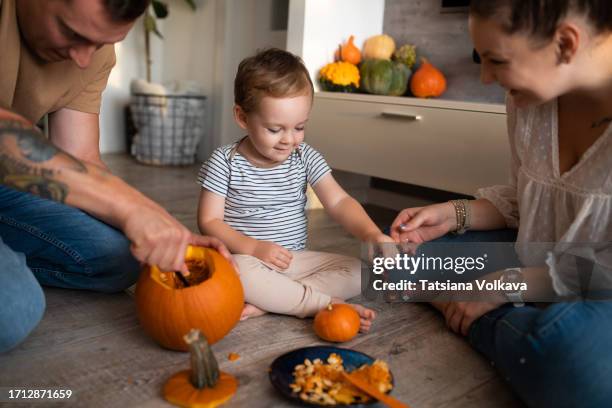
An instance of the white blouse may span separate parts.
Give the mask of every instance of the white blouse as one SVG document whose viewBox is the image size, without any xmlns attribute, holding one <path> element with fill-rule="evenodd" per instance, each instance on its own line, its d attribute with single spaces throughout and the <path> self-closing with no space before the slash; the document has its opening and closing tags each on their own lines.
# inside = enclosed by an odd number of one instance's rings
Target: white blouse
<svg viewBox="0 0 612 408">
<path fill-rule="evenodd" d="M 563 295 L 569 295 L 580 290 L 581 284 L 577 273 L 575 257 L 561 255 L 571 253 L 595 262 L 595 271 L 590 280 L 590 287 L 612 287 L 612 123 L 571 169 L 561 175 L 559 168 L 558 135 L 558 100 L 540 105 L 519 109 L 513 105 L 512 98 L 507 97 L 508 130 L 511 150 L 511 177 L 509 185 L 488 187 L 478 190 L 476 196 L 490 201 L 504 215 L 508 227 L 519 229 L 516 247 L 520 260 L 527 266 L 539 266 L 548 265 L 556 293 Z M 552 243 L 547 245 L 533 243 Z"/>
</svg>

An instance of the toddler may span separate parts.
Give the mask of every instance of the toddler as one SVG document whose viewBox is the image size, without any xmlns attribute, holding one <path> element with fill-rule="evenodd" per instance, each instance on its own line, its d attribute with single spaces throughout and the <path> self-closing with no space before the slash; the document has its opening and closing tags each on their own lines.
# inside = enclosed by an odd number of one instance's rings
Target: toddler
<svg viewBox="0 0 612 408">
<path fill-rule="evenodd" d="M 307 185 L 311 186 L 330 216 L 360 240 L 372 242 L 393 242 L 372 221 L 359 203 L 345 192 L 335 180 L 328 165 L 319 152 L 304 142 L 304 135 L 313 100 L 313 86 L 306 68 L 298 57 L 280 49 L 267 49 L 240 62 L 235 81 L 235 98 L 234 115 L 236 122 L 247 134 L 240 141 L 217 149 L 201 168 L 198 180 L 202 187 L 198 213 L 198 223 L 201 231 L 221 239 L 234 254 L 247 301 L 242 318 L 270 312 L 304 317 L 311 316 L 331 302 L 340 302 L 360 294 L 361 266 L 358 259 L 342 255 L 305 250 L 307 238 L 306 195 Z M 375 316 L 375 312 L 360 305 L 353 305 L 360 315 L 362 332 L 368 330 Z"/>
</svg>

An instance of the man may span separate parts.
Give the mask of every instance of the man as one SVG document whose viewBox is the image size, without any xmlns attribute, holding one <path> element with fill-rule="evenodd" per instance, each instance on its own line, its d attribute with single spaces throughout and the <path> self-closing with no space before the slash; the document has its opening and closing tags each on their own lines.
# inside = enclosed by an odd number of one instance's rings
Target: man
<svg viewBox="0 0 612 408">
<path fill-rule="evenodd" d="M 0 301 L 0 352 L 10 349 L 23 340 L 41 319 L 46 304 L 40 284 L 62 287 L 110 292 L 123 290 L 135 282 L 141 262 L 157 265 L 166 270 L 175 270 L 189 274 L 183 258 L 187 244 L 211 246 L 230 256 L 225 247 L 217 240 L 192 234 L 161 207 L 110 173 L 100 158 L 98 117 L 101 95 L 115 60 L 113 44 L 122 40 L 149 4 L 149 0 L 0 0 Z M 49 141 L 31 125 L 49 113 Z"/>
</svg>

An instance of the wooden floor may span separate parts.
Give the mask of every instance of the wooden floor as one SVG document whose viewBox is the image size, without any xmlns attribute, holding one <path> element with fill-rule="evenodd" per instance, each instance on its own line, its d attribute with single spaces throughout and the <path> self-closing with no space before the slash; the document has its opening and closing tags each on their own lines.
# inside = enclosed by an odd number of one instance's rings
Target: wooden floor
<svg viewBox="0 0 612 408">
<path fill-rule="evenodd" d="M 66 403 L 6 404 L 11 407 L 26 406 L 130 407 L 160 407 L 169 406 L 160 395 L 163 382 L 174 372 L 188 367 L 188 354 L 161 349 L 143 333 L 136 318 L 134 302 L 128 294 L 107 295 L 88 292 L 46 288 L 47 307 L 44 319 L 27 340 L 11 352 L 0 356 L 0 387 L 47 387 L 71 389 L 74 396 Z M 426 305 L 414 304 L 368 304 L 380 314 L 371 332 L 343 345 L 387 361 L 395 377 L 394 396 L 416 408 L 440 407 L 522 407 L 487 361 L 470 348 L 464 339 L 448 331 L 439 315 Z M 268 315 L 240 323 L 229 335 L 213 347 L 222 369 L 236 376 L 240 383 L 237 395 L 228 403 L 227 407 L 284 407 L 293 405 L 276 394 L 268 380 L 267 367 L 277 356 L 294 348 L 322 343 L 311 330 L 312 320 L 272 315 Z M 191 229 L 196 230 L 195 214 L 199 189 L 195 183 L 197 167 L 161 168 L 142 166 L 123 155 L 111 155 L 104 158 L 114 172 L 159 202 Z M 309 211 L 310 248 L 354 255 L 359 254 L 359 245 L 320 210 Z M 375 206 L 366 208 L 378 224 L 389 225 L 395 213 Z M 229 352 L 240 353 L 240 360 L 231 362 L 226 358 Z"/>
</svg>

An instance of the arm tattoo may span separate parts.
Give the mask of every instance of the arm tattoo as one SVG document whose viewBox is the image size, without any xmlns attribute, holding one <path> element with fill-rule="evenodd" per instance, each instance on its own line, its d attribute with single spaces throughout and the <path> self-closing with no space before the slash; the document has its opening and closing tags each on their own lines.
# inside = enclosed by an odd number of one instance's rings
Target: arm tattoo
<svg viewBox="0 0 612 408">
<path fill-rule="evenodd" d="M 69 191 L 69 185 L 57 180 L 57 176 L 63 171 L 68 170 L 84 173 L 88 171 L 82 163 L 58 149 L 45 139 L 43 135 L 34 129 L 15 122 L 0 121 L 0 183 L 9 187 L 34 194 L 64 203 Z M 56 157 L 55 163 L 48 163 Z"/>
<path fill-rule="evenodd" d="M 31 161 L 39 163 L 49 160 L 57 153 L 57 149 L 50 143 L 42 138 L 26 137 L 22 137 L 17 140 L 20 149 L 24 156 Z"/>
</svg>

